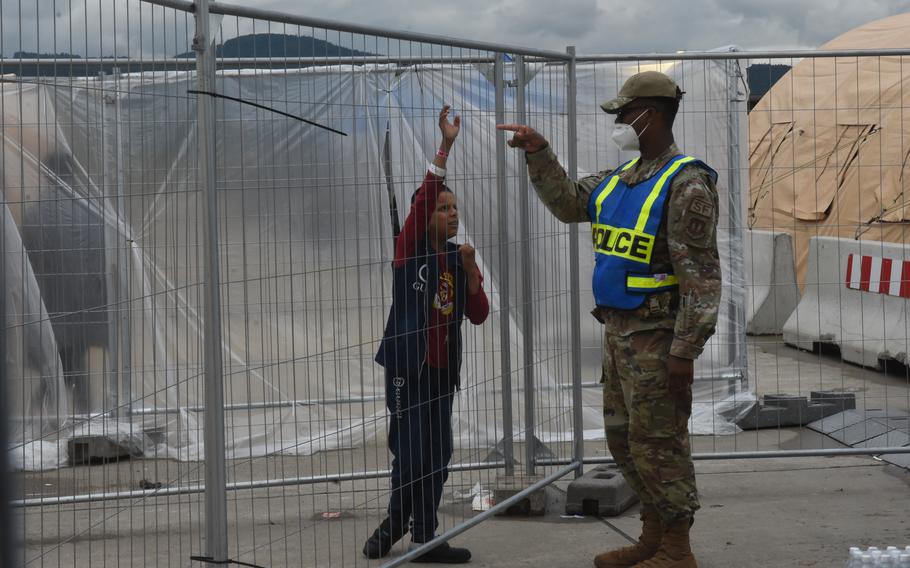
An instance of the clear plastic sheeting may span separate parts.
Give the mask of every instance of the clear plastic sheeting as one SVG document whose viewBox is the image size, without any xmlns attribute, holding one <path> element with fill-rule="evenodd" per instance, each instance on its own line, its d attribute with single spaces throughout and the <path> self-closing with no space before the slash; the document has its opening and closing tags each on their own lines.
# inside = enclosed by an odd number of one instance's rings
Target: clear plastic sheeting
<svg viewBox="0 0 910 568">
<path fill-rule="evenodd" d="M 31 443 L 28 451 L 32 456 L 23 458 L 22 469 L 47 469 L 59 463 L 55 456 L 56 430 L 67 423 L 70 406 L 69 397 L 63 383 L 63 374 L 54 334 L 39 288 L 16 224 L 5 202 L 0 199 L 0 228 L 3 246 L 0 264 L 3 283 L 6 321 L 2 337 L 6 343 L 6 360 L 0 363 L 1 376 L 7 381 L 5 391 L 10 398 L 11 421 L 11 440 L 16 443 Z"/>
<path fill-rule="evenodd" d="M 557 223 L 534 196 L 530 201 L 532 239 L 521 241 L 517 211 L 508 215 L 509 258 L 499 259 L 498 208 L 517 208 L 518 178 L 526 175 L 523 156 L 509 149 L 505 163 L 509 202 L 499 203 L 496 188 L 495 94 L 490 65 L 388 65 L 311 67 L 306 69 L 218 72 L 215 90 L 346 132 L 347 137 L 249 105 L 216 98 L 217 182 L 219 207 L 227 457 L 302 454 L 361 446 L 385 434 L 384 374 L 372 360 L 390 307 L 393 194 L 400 222 L 438 144 L 437 111 L 446 102 L 464 119 L 446 181 L 458 195 L 461 225 L 456 241 L 474 244 L 491 303 L 491 316 L 481 329 L 465 326 L 465 360 L 454 414 L 456 442 L 473 449 L 494 447 L 503 437 L 500 326 L 510 325 L 514 438 L 523 440 L 524 306 L 532 305 L 536 407 L 544 410 L 534 432 L 544 443 L 572 438 L 567 227 Z M 12 404 L 22 421 L 13 450 L 23 470 L 65 464 L 61 441 L 76 435 L 73 419 L 93 435 L 107 435 L 95 425 L 116 419 L 116 436 L 133 441 L 145 455 L 193 461 L 202 459 L 203 357 L 202 194 L 196 183 L 198 141 L 194 73 L 173 72 L 71 80 L 54 86 L 28 83 L 4 86 L 3 195 L 8 204 L 3 263 L 12 321 L 7 371 L 21 387 Z M 741 142 L 738 120 L 746 112 L 738 62 L 696 62 L 653 65 L 676 78 L 687 93 L 676 129 L 680 147 L 718 169 L 722 209 L 719 243 L 724 266 L 725 298 L 717 333 L 699 363 L 694 422 L 698 433 L 731 433 L 734 429 L 718 411 L 745 376 L 739 187 L 730 177 L 746 172 L 746 155 L 730 151 Z M 613 167 L 624 158 L 608 143 L 611 119 L 596 107 L 645 64 L 578 63 L 578 162 L 582 173 Z M 529 64 L 527 98 L 530 124 L 545 134 L 563 160 L 566 147 L 565 65 Z M 601 329 L 588 315 L 593 257 L 585 226 L 581 233 L 584 382 L 599 381 Z M 603 436 L 599 389 L 585 389 L 585 437 Z M 505 88 L 506 120 L 515 121 L 515 86 Z M 503 305 L 502 270 L 510 270 L 509 319 Z M 519 247 L 530 247 L 533 266 L 521 266 Z M 533 298 L 522 297 L 521 278 L 532 278 Z M 515 64 L 505 63 L 507 81 L 515 79 Z M 734 405 L 754 400 L 746 393 Z"/>
</svg>

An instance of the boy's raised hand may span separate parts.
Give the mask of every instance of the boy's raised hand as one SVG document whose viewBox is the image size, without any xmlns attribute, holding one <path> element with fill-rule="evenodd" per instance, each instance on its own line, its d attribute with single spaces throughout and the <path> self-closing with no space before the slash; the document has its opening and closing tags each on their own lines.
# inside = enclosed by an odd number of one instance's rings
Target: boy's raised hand
<svg viewBox="0 0 910 568">
<path fill-rule="evenodd" d="M 460 131 L 461 120 L 460 116 L 455 116 L 452 122 L 449 122 L 448 117 L 450 110 L 450 105 L 444 105 L 439 115 L 439 127 L 446 142 L 450 144 L 456 139 Z"/>
</svg>

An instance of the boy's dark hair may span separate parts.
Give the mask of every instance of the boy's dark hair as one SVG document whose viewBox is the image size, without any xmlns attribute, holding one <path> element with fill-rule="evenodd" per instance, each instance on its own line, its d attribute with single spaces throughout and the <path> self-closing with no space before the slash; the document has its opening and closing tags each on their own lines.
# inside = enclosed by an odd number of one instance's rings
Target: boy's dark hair
<svg viewBox="0 0 910 568">
<path fill-rule="evenodd" d="M 441 184 L 440 194 L 441 193 L 445 192 L 454 193 L 447 185 L 443 184 Z M 412 206 L 416 199 L 417 192 L 418 192 L 420 188 L 417 188 L 412 194 L 410 199 L 410 203 Z"/>
<path fill-rule="evenodd" d="M 679 109 L 681 96 L 679 98 L 661 97 L 642 97 L 648 105 L 652 106 L 662 115 L 669 126 L 672 126 L 674 122 Z"/>
</svg>

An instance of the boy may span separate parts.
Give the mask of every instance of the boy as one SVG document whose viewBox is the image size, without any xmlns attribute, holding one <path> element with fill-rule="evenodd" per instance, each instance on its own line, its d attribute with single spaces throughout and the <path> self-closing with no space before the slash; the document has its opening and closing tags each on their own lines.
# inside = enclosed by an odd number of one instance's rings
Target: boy
<svg viewBox="0 0 910 568">
<path fill-rule="evenodd" d="M 369 558 L 383 558 L 411 526 L 412 548 L 433 540 L 438 522 L 436 515 L 453 450 L 451 417 L 454 392 L 458 388 L 461 359 L 461 324 L 464 316 L 477 326 L 487 318 L 489 309 L 473 247 L 448 242 L 458 231 L 458 216 L 455 195 L 443 182 L 448 154 L 460 130 L 460 117 L 448 122 L 449 106 L 445 105 L 438 116 L 442 142 L 420 188 L 414 194 L 411 209 L 396 243 L 393 267 L 393 302 L 376 360 L 386 371 L 386 402 L 391 415 L 388 442 L 392 455 L 392 488 L 387 517 L 365 543 L 363 553 Z M 470 552 L 444 543 L 419 557 L 415 562 L 462 563 L 470 561 Z"/>
</svg>

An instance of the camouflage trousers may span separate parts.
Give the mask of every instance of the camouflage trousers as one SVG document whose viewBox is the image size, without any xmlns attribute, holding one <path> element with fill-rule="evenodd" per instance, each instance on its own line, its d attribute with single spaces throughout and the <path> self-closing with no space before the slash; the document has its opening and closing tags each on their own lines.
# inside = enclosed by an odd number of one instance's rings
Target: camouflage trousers
<svg viewBox="0 0 910 568">
<path fill-rule="evenodd" d="M 691 401 L 679 403 L 669 392 L 666 364 L 673 336 L 673 330 L 657 329 L 623 336 L 605 333 L 603 356 L 603 395 L 605 428 L 608 446 L 626 480 L 644 503 L 655 505 L 665 523 L 692 515 L 699 507 L 687 425 L 691 412 Z"/>
</svg>

